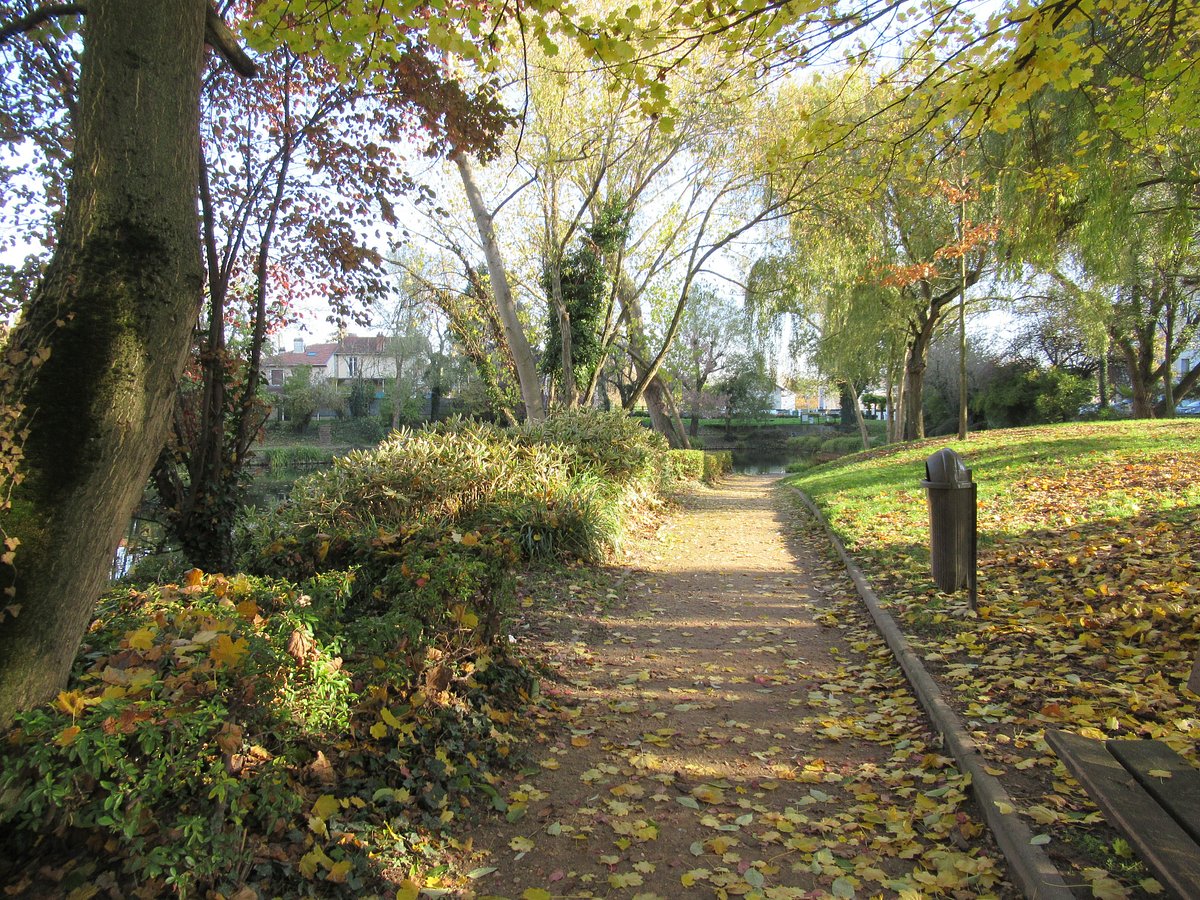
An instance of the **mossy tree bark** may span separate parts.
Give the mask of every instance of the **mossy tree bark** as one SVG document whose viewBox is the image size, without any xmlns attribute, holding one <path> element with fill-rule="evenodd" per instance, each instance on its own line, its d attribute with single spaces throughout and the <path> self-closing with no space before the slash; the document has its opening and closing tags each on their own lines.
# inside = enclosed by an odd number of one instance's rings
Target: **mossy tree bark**
<svg viewBox="0 0 1200 900">
<path fill-rule="evenodd" d="M 22 542 L 11 567 L 0 573 L 14 590 L 19 614 L 0 623 L 0 727 L 16 713 L 48 698 L 63 686 L 108 573 L 112 555 L 166 437 L 177 382 L 201 299 L 202 275 L 196 204 L 199 151 L 198 108 L 207 3 L 203 0 L 89 0 L 83 34 L 83 58 L 75 123 L 75 154 L 67 206 L 54 255 L 9 345 L 30 352 L 45 346 L 51 355 L 20 389 L 28 427 L 22 483 L 17 487 L 3 528 Z"/>
</svg>

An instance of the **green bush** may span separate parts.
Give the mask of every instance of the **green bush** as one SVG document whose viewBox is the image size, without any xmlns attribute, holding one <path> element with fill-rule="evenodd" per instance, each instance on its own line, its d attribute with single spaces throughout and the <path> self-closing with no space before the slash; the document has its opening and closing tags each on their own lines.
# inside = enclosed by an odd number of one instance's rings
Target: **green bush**
<svg viewBox="0 0 1200 900">
<path fill-rule="evenodd" d="M 634 482 L 649 483 L 656 479 L 662 455 L 669 449 L 663 436 L 643 426 L 639 420 L 617 411 L 609 412 L 592 409 L 579 409 L 559 412 L 540 422 L 526 424 L 517 432 L 523 440 L 536 445 L 549 445 L 561 448 L 568 459 L 574 472 L 589 470 L 602 477 L 619 484 Z"/>
<path fill-rule="evenodd" d="M 709 451 L 704 453 L 703 460 L 703 472 L 702 477 L 705 483 L 713 484 L 719 481 L 733 469 L 733 456 L 732 451 Z"/>
<path fill-rule="evenodd" d="M 821 446 L 827 439 L 825 435 L 800 435 L 789 438 L 786 443 L 787 452 L 796 456 L 811 456 L 821 450 Z"/>
<path fill-rule="evenodd" d="M 239 524 L 237 538 L 240 565 L 250 573 L 300 580 L 327 570 L 364 565 L 380 555 L 381 540 L 403 545 L 416 533 L 481 530 L 530 557 L 598 559 L 619 538 L 622 507 L 635 507 L 657 488 L 666 442 L 624 415 L 580 410 L 511 431 L 454 418 L 418 432 L 400 431 L 372 451 L 356 451 L 336 459 L 332 467 L 297 480 L 288 499 L 273 510 L 248 512 Z"/>
<path fill-rule="evenodd" d="M 281 618 L 263 625 L 251 580 L 229 581 L 217 576 L 208 581 L 222 596 L 193 583 L 181 590 L 169 585 L 144 593 L 122 591 L 104 600 L 79 660 L 91 666 L 77 668 L 71 686 L 51 705 L 20 715 L 0 764 L 0 823 L 27 833 L 68 827 L 107 834 L 122 848 L 126 871 L 140 880 L 157 879 L 181 893 L 249 862 L 246 832 L 269 834 L 295 817 L 302 800 L 288 786 L 286 761 L 263 745 L 248 772 L 246 757 L 252 743 L 276 744 L 271 737 L 288 728 L 324 729 L 344 726 L 353 697 L 345 673 L 328 672 L 330 658 L 315 642 L 303 667 L 286 652 L 292 624 Z M 288 701 L 315 691 L 323 694 L 322 712 L 341 711 L 335 721 L 312 717 Z"/>
<path fill-rule="evenodd" d="M 308 896 L 315 880 L 355 891 L 374 870 L 366 853 L 340 841 L 323 824 L 351 805 L 329 781 L 313 788 L 311 770 L 327 754 L 371 779 L 372 805 L 353 811 L 359 822 L 379 827 L 400 811 L 415 824 L 437 829 L 449 812 L 488 802 L 489 771 L 504 761 L 511 741 L 503 726 L 532 684 L 503 657 L 477 612 L 457 599 L 486 590 L 497 568 L 476 552 L 485 542 L 461 534 L 455 548 L 412 545 L 398 552 L 392 575 L 412 582 L 394 591 L 406 604 L 390 603 L 384 593 L 363 596 L 361 570 L 329 572 L 298 586 L 249 577 L 190 574 L 185 584 L 114 592 L 103 599 L 70 683 L 55 702 L 18 716 L 0 755 L 0 852 L 25 856 L 44 836 L 56 833 L 106 846 L 112 862 L 148 895 L 222 893 L 229 896 L 255 872 L 265 895 Z M 268 841 L 294 854 L 278 866 L 262 862 L 260 851 Z"/>
<path fill-rule="evenodd" d="M 1094 388 L 1092 381 L 1075 376 L 1056 367 L 1025 370 L 1019 367 L 1012 367 L 973 401 L 973 406 L 984 413 L 989 427 L 994 428 L 1065 422 L 1076 417 L 1080 407 L 1091 398 Z"/>
<path fill-rule="evenodd" d="M 242 565 L 247 571 L 302 579 L 324 568 L 339 568 L 380 535 L 398 535 L 436 525 L 445 528 L 469 523 L 485 506 L 507 495 L 544 495 L 554 483 L 568 481 L 567 465 L 561 450 L 527 443 L 491 426 L 458 423 L 455 427 L 396 432 L 375 450 L 357 451 L 335 459 L 332 467 L 297 480 L 287 501 L 270 511 L 249 513 L 239 524 L 236 537 Z"/>
<path fill-rule="evenodd" d="M 860 452 L 863 448 L 861 436 L 855 435 L 843 435 L 826 439 L 820 445 L 819 452 L 828 454 L 845 455 Z"/>
<path fill-rule="evenodd" d="M 700 450 L 692 450 L 672 449 L 665 452 L 663 459 L 664 477 L 668 482 L 683 480 L 701 481 L 705 474 L 705 453 Z"/>
</svg>

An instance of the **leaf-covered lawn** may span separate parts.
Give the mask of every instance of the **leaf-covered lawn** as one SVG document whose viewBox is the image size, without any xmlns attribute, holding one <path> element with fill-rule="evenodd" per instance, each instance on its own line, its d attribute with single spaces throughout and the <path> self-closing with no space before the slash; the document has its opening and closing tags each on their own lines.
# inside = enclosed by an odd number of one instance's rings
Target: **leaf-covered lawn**
<svg viewBox="0 0 1200 900">
<path fill-rule="evenodd" d="M 1183 687 L 1200 646 L 1197 504 L 1200 499 L 1200 422 L 1159 421 L 1036 428 L 974 434 L 965 445 L 946 439 L 875 453 L 793 479 L 822 508 L 969 725 L 994 773 L 1002 777 L 1052 854 L 1092 884 L 1095 896 L 1120 897 L 1157 889 L 1063 769 L 1042 738 L 1045 728 L 1062 728 L 1093 737 L 1160 738 L 1196 765 L 1200 723 L 1196 696 Z M 964 594 L 949 596 L 938 591 L 929 574 L 927 504 L 921 484 L 926 457 L 944 445 L 960 452 L 979 487 L 979 609 L 971 613 Z"/>
</svg>

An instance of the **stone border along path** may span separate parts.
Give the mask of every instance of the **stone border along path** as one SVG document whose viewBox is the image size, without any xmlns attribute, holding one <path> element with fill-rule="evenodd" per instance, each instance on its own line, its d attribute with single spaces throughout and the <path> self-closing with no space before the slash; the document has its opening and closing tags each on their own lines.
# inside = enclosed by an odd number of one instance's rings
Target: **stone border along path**
<svg viewBox="0 0 1200 900">
<path fill-rule="evenodd" d="M 453 896 L 521 898 L 624 898 L 713 897 L 790 898 L 895 896 L 1018 897 L 1025 878 L 1009 870 L 969 796 L 969 781 L 939 749 L 940 741 L 841 566 L 827 558 L 828 540 L 789 491 L 777 490 L 771 477 L 735 476 L 720 486 L 690 493 L 654 540 L 637 539 L 617 573 L 608 609 L 554 617 L 529 651 L 552 670 L 543 683 L 561 709 L 541 716 L 532 765 L 496 786 L 508 805 L 507 819 L 496 816 L 456 839 L 471 848 L 461 866 L 473 876 Z"/>
<path fill-rule="evenodd" d="M 1033 840 L 1034 834 L 1017 814 L 1015 804 L 998 778 L 987 773 L 977 748 L 958 717 L 944 699 L 936 683 L 928 673 L 891 616 L 886 611 L 859 568 L 817 507 L 803 492 L 793 489 L 810 513 L 823 527 L 831 544 L 853 580 L 858 593 L 918 697 L 961 770 L 971 774 L 973 793 L 996 840 L 1004 851 L 1016 882 L 1029 900 L 1070 900 L 1074 895 L 1056 866 Z"/>
</svg>

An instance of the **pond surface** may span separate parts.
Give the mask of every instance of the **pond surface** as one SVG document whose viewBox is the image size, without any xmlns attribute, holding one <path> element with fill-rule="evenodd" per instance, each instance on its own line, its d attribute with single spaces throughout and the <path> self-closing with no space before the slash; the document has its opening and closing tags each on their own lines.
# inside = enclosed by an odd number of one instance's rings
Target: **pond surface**
<svg viewBox="0 0 1200 900">
<path fill-rule="evenodd" d="M 784 474 L 786 465 L 793 460 L 789 455 L 777 451 L 769 452 L 750 450 L 733 450 L 733 473 L 738 474 L 758 475 L 779 474 Z"/>
</svg>

